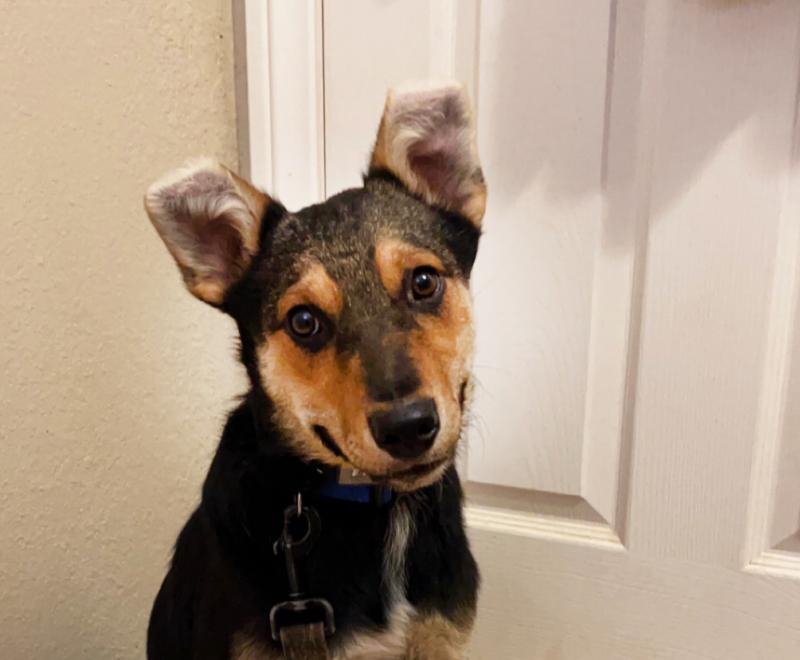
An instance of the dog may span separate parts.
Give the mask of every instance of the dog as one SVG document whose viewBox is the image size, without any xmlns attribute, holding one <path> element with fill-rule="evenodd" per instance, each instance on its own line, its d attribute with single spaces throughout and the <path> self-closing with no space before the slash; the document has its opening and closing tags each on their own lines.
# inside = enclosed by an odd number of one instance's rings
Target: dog
<svg viewBox="0 0 800 660">
<path fill-rule="evenodd" d="M 251 386 L 229 417 L 202 489 L 201 502 L 178 536 L 170 568 L 155 599 L 148 628 L 147 652 L 149 660 L 257 660 L 277 658 L 368 658 L 449 659 L 462 657 L 474 620 L 480 576 L 464 530 L 461 485 L 453 462 L 471 392 L 470 369 L 473 341 L 469 279 L 478 246 L 487 191 L 477 155 L 472 114 L 463 86 L 448 84 L 399 87 L 389 91 L 363 184 L 294 213 L 212 159 L 198 159 L 156 181 L 145 194 L 145 209 L 194 296 L 228 314 L 237 323 L 241 357 Z"/>
</svg>

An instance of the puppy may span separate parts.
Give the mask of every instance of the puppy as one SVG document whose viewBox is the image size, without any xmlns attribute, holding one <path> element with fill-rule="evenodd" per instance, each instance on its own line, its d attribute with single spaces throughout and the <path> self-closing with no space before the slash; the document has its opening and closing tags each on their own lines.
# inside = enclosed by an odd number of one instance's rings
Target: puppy
<svg viewBox="0 0 800 660">
<path fill-rule="evenodd" d="M 460 659 L 473 622 L 479 578 L 463 527 L 461 486 L 453 463 L 468 400 L 473 336 L 469 280 L 478 245 L 487 194 L 476 151 L 470 106 L 460 85 L 397 88 L 389 92 L 363 185 L 293 213 L 212 159 L 196 160 L 156 181 L 145 194 L 145 209 L 194 296 L 231 316 L 237 324 L 250 389 L 228 419 L 202 491 L 202 501 L 177 538 L 172 564 L 152 608 L 147 645 L 149 660 L 308 658 L 379 658 Z"/>
</svg>

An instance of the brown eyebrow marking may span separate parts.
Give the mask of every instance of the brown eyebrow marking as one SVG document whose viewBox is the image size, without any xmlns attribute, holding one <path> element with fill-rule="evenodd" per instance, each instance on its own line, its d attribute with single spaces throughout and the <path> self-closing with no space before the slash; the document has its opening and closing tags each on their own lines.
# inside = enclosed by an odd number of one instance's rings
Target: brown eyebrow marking
<svg viewBox="0 0 800 660">
<path fill-rule="evenodd" d="M 404 275 L 407 270 L 422 266 L 430 266 L 443 273 L 444 269 L 442 262 L 434 253 L 401 240 L 392 238 L 378 240 L 375 250 L 375 261 L 377 269 L 384 287 L 391 295 L 396 296 L 400 294 L 402 288 Z"/>
<path fill-rule="evenodd" d="M 283 319 L 290 309 L 298 305 L 314 305 L 333 318 L 337 318 L 341 312 L 343 304 L 342 294 L 337 284 L 329 275 L 321 263 L 314 261 L 310 261 L 308 266 L 296 283 L 289 287 L 278 302 L 278 312 L 279 318 Z"/>
</svg>

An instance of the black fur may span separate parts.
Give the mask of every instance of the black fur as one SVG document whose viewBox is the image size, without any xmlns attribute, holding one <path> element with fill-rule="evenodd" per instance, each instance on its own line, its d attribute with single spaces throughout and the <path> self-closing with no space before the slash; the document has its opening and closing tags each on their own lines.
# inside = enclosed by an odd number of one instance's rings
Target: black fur
<svg viewBox="0 0 800 660">
<path fill-rule="evenodd" d="M 389 511 L 393 504 L 378 506 L 321 498 L 313 493 L 323 477 L 322 466 L 305 463 L 283 451 L 277 429 L 260 424 L 254 410 L 259 404 L 249 397 L 230 416 L 203 489 L 202 501 L 178 537 L 172 566 L 160 590 L 152 612 L 148 634 L 148 657 L 152 660 L 220 660 L 228 657 L 237 631 L 256 635 L 266 644 L 270 644 L 267 616 L 272 604 L 285 599 L 288 590 L 282 559 L 274 557 L 271 544 L 281 535 L 283 511 L 300 488 L 305 494 L 305 501 L 320 511 L 323 532 L 307 561 L 305 577 L 312 595 L 327 598 L 335 608 L 337 632 L 330 646 L 341 644 L 357 631 L 380 628 L 386 624 L 387 605 L 381 583 L 381 571 Z M 408 549 L 408 600 L 422 613 L 435 611 L 455 619 L 474 608 L 479 576 L 464 533 L 461 510 L 462 492 L 456 472 L 452 467 L 440 482 L 406 497 L 413 513 L 416 529 Z"/>
<path fill-rule="evenodd" d="M 296 457 L 282 431 L 273 423 L 272 404 L 266 396 L 256 364 L 256 348 L 266 335 L 280 326 L 276 306 L 281 293 L 298 278 L 298 256 L 311 252 L 341 286 L 347 303 L 336 327 L 336 350 L 361 354 L 369 389 L 377 400 L 401 396 L 419 385 L 416 371 L 405 367 L 402 345 L 396 353 L 381 353 L 382 333 L 398 327 L 415 327 L 413 313 L 389 300 L 373 265 L 374 247 L 378 232 L 387 230 L 407 241 L 437 252 L 450 276 L 468 279 L 480 233 L 462 217 L 427 206 L 386 175 L 372 173 L 361 189 L 346 191 L 323 203 L 290 215 L 278 202 L 270 205 L 263 221 L 260 251 L 241 280 L 230 289 L 221 307 L 236 320 L 241 340 L 241 357 L 251 381 L 251 390 L 229 418 L 203 488 L 202 501 L 179 536 L 170 569 L 156 599 L 150 619 L 147 648 L 149 660 L 221 660 L 229 658 L 236 634 L 254 636 L 269 645 L 268 614 L 272 605 L 287 598 L 288 588 L 283 560 L 273 555 L 272 546 L 282 531 L 283 512 L 299 490 L 321 516 L 322 534 L 303 567 L 309 595 L 328 599 L 334 607 L 337 631 L 330 644 L 333 649 L 356 633 L 382 629 L 387 623 L 387 594 L 381 583 L 384 547 L 391 508 L 398 504 L 368 505 L 319 497 L 317 490 L 327 475 L 325 467 Z M 462 491 L 455 469 L 451 467 L 438 483 L 408 495 L 398 495 L 410 509 L 416 527 L 407 550 L 407 599 L 420 613 L 437 612 L 457 622 L 474 611 L 479 575 L 465 536 L 461 511 Z M 392 384 L 382 379 L 381 370 L 394 373 Z M 322 427 L 317 432 L 326 443 Z"/>
</svg>

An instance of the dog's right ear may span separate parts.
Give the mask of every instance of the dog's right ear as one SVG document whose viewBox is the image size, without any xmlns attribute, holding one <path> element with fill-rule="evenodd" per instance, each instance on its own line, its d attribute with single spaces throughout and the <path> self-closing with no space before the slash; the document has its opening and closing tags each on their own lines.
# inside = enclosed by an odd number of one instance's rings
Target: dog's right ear
<svg viewBox="0 0 800 660">
<path fill-rule="evenodd" d="M 188 290 L 204 302 L 217 306 L 222 304 L 230 287 L 241 278 L 258 249 L 261 223 L 271 199 L 220 164 L 209 158 L 190 162 L 181 168 L 169 173 L 151 185 L 145 196 L 145 208 L 150 219 L 179 267 Z"/>
</svg>

